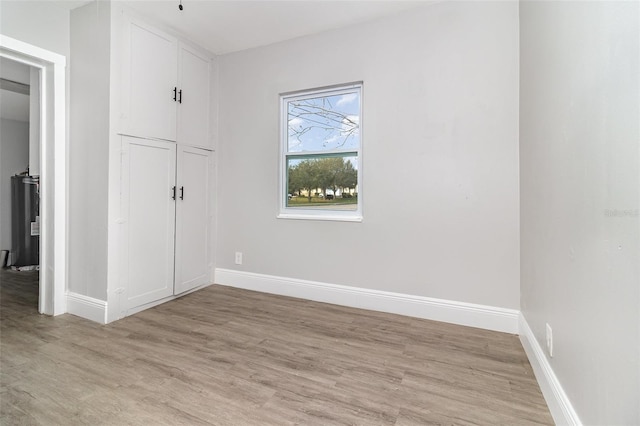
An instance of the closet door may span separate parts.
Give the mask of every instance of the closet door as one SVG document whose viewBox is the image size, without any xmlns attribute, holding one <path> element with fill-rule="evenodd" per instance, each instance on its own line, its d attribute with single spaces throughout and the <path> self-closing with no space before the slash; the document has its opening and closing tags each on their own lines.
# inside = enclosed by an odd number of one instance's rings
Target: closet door
<svg viewBox="0 0 640 426">
<path fill-rule="evenodd" d="M 122 259 L 126 278 L 124 284 L 127 296 L 127 311 L 131 314 L 133 309 L 172 295 L 174 278 L 174 247 L 175 206 L 174 193 L 176 173 L 176 143 L 127 137 L 123 137 L 123 208 L 125 212 L 125 248 Z"/>
<path fill-rule="evenodd" d="M 190 147 L 178 146 L 178 181 L 176 216 L 175 295 L 209 282 L 209 214 L 211 155 L 209 151 Z"/>
<path fill-rule="evenodd" d="M 178 43 L 177 39 L 133 18 L 124 16 L 124 36 L 122 86 L 122 126 L 121 133 L 148 138 L 155 138 L 176 141 L 176 111 L 178 103 L 177 70 Z"/>
<path fill-rule="evenodd" d="M 184 144 L 206 148 L 210 148 L 209 125 L 210 107 L 210 61 L 206 55 L 184 44 L 179 44 L 179 86 L 178 127 L 178 142 Z"/>
</svg>

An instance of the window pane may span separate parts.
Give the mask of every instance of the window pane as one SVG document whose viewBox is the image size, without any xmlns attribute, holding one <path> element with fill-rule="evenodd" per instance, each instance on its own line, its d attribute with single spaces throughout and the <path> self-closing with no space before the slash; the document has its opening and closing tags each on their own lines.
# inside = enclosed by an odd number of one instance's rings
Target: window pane
<svg viewBox="0 0 640 426">
<path fill-rule="evenodd" d="M 353 211 L 357 210 L 358 185 L 357 178 L 357 155 L 327 155 L 325 156 L 287 156 L 287 186 L 288 190 L 286 206 L 293 208 L 339 210 L 346 210 Z"/>
<path fill-rule="evenodd" d="M 302 152 L 340 150 L 354 150 L 359 148 L 360 142 L 360 91 L 355 91 L 340 94 L 299 99 L 287 100 L 288 152 Z"/>
</svg>

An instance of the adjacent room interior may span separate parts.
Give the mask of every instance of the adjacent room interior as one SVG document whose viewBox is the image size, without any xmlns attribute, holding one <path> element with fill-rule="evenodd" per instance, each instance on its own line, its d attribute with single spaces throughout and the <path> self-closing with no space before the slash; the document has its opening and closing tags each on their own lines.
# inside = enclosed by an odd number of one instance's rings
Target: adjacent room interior
<svg viewBox="0 0 640 426">
<path fill-rule="evenodd" d="M 0 266 L 3 270 L 3 281 L 16 280 L 20 282 L 20 288 L 28 289 L 27 293 L 38 292 L 39 278 L 40 245 L 39 238 L 39 156 L 40 152 L 39 127 L 39 108 L 40 104 L 38 72 L 31 67 L 4 57 L 0 59 L 0 116 L 1 122 L 0 133 L 0 168 L 2 172 L 0 176 Z"/>
<path fill-rule="evenodd" d="M 1 100 L 0 179 L 1 319 L 2 423 L 69 424 L 406 424 L 640 424 L 640 3 L 619 1 L 234 2 L 230 1 L 0 1 Z M 36 56 L 54 54 L 67 61 L 51 63 L 64 96 L 44 102 L 32 94 L 54 86 L 47 73 L 11 58 L 22 48 Z M 54 132 L 63 142 L 42 153 L 39 145 Z M 48 209 L 39 210 L 41 185 L 49 185 Z M 12 196 L 11 180 L 21 179 L 24 194 Z M 12 241 L 19 227 L 28 248 Z M 38 120 L 41 112 L 57 121 Z"/>
</svg>

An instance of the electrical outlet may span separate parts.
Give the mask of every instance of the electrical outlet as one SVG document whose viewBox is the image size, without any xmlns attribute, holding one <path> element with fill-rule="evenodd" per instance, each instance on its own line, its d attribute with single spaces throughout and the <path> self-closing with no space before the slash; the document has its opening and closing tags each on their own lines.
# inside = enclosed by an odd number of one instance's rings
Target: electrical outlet
<svg viewBox="0 0 640 426">
<path fill-rule="evenodd" d="M 243 256 L 242 252 L 235 252 L 235 264 L 238 265 L 242 265 L 243 261 Z"/>
<path fill-rule="evenodd" d="M 553 358 L 553 337 L 552 330 L 551 326 L 547 323 L 546 326 L 546 344 L 549 356 Z"/>
</svg>

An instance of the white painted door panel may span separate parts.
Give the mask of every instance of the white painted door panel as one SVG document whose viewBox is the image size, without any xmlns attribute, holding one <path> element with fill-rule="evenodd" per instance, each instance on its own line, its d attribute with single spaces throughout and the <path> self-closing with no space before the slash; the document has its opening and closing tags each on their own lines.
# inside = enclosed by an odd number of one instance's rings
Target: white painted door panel
<svg viewBox="0 0 640 426">
<path fill-rule="evenodd" d="M 184 144 L 206 148 L 210 148 L 209 128 L 210 78 L 209 58 L 205 55 L 186 45 L 180 43 L 179 52 L 179 78 L 180 102 L 178 108 L 178 142 Z"/>
<path fill-rule="evenodd" d="M 125 17 L 125 34 L 122 105 L 122 133 L 147 138 L 155 138 L 176 141 L 176 116 L 177 102 L 174 98 L 174 87 L 177 91 L 177 66 L 178 44 L 177 39 L 132 18 Z"/>
<path fill-rule="evenodd" d="M 126 214 L 126 250 L 124 262 L 127 268 L 125 287 L 127 294 L 127 310 L 173 295 L 174 267 L 174 248 L 175 202 L 172 198 L 176 175 L 176 147 L 175 143 L 124 137 L 125 157 L 123 163 L 123 203 Z"/>
<path fill-rule="evenodd" d="M 176 254 L 175 295 L 204 284 L 208 284 L 209 255 L 208 250 L 209 244 L 208 213 L 210 185 L 210 152 L 197 148 L 178 146 L 178 198 L 176 208 Z"/>
</svg>

